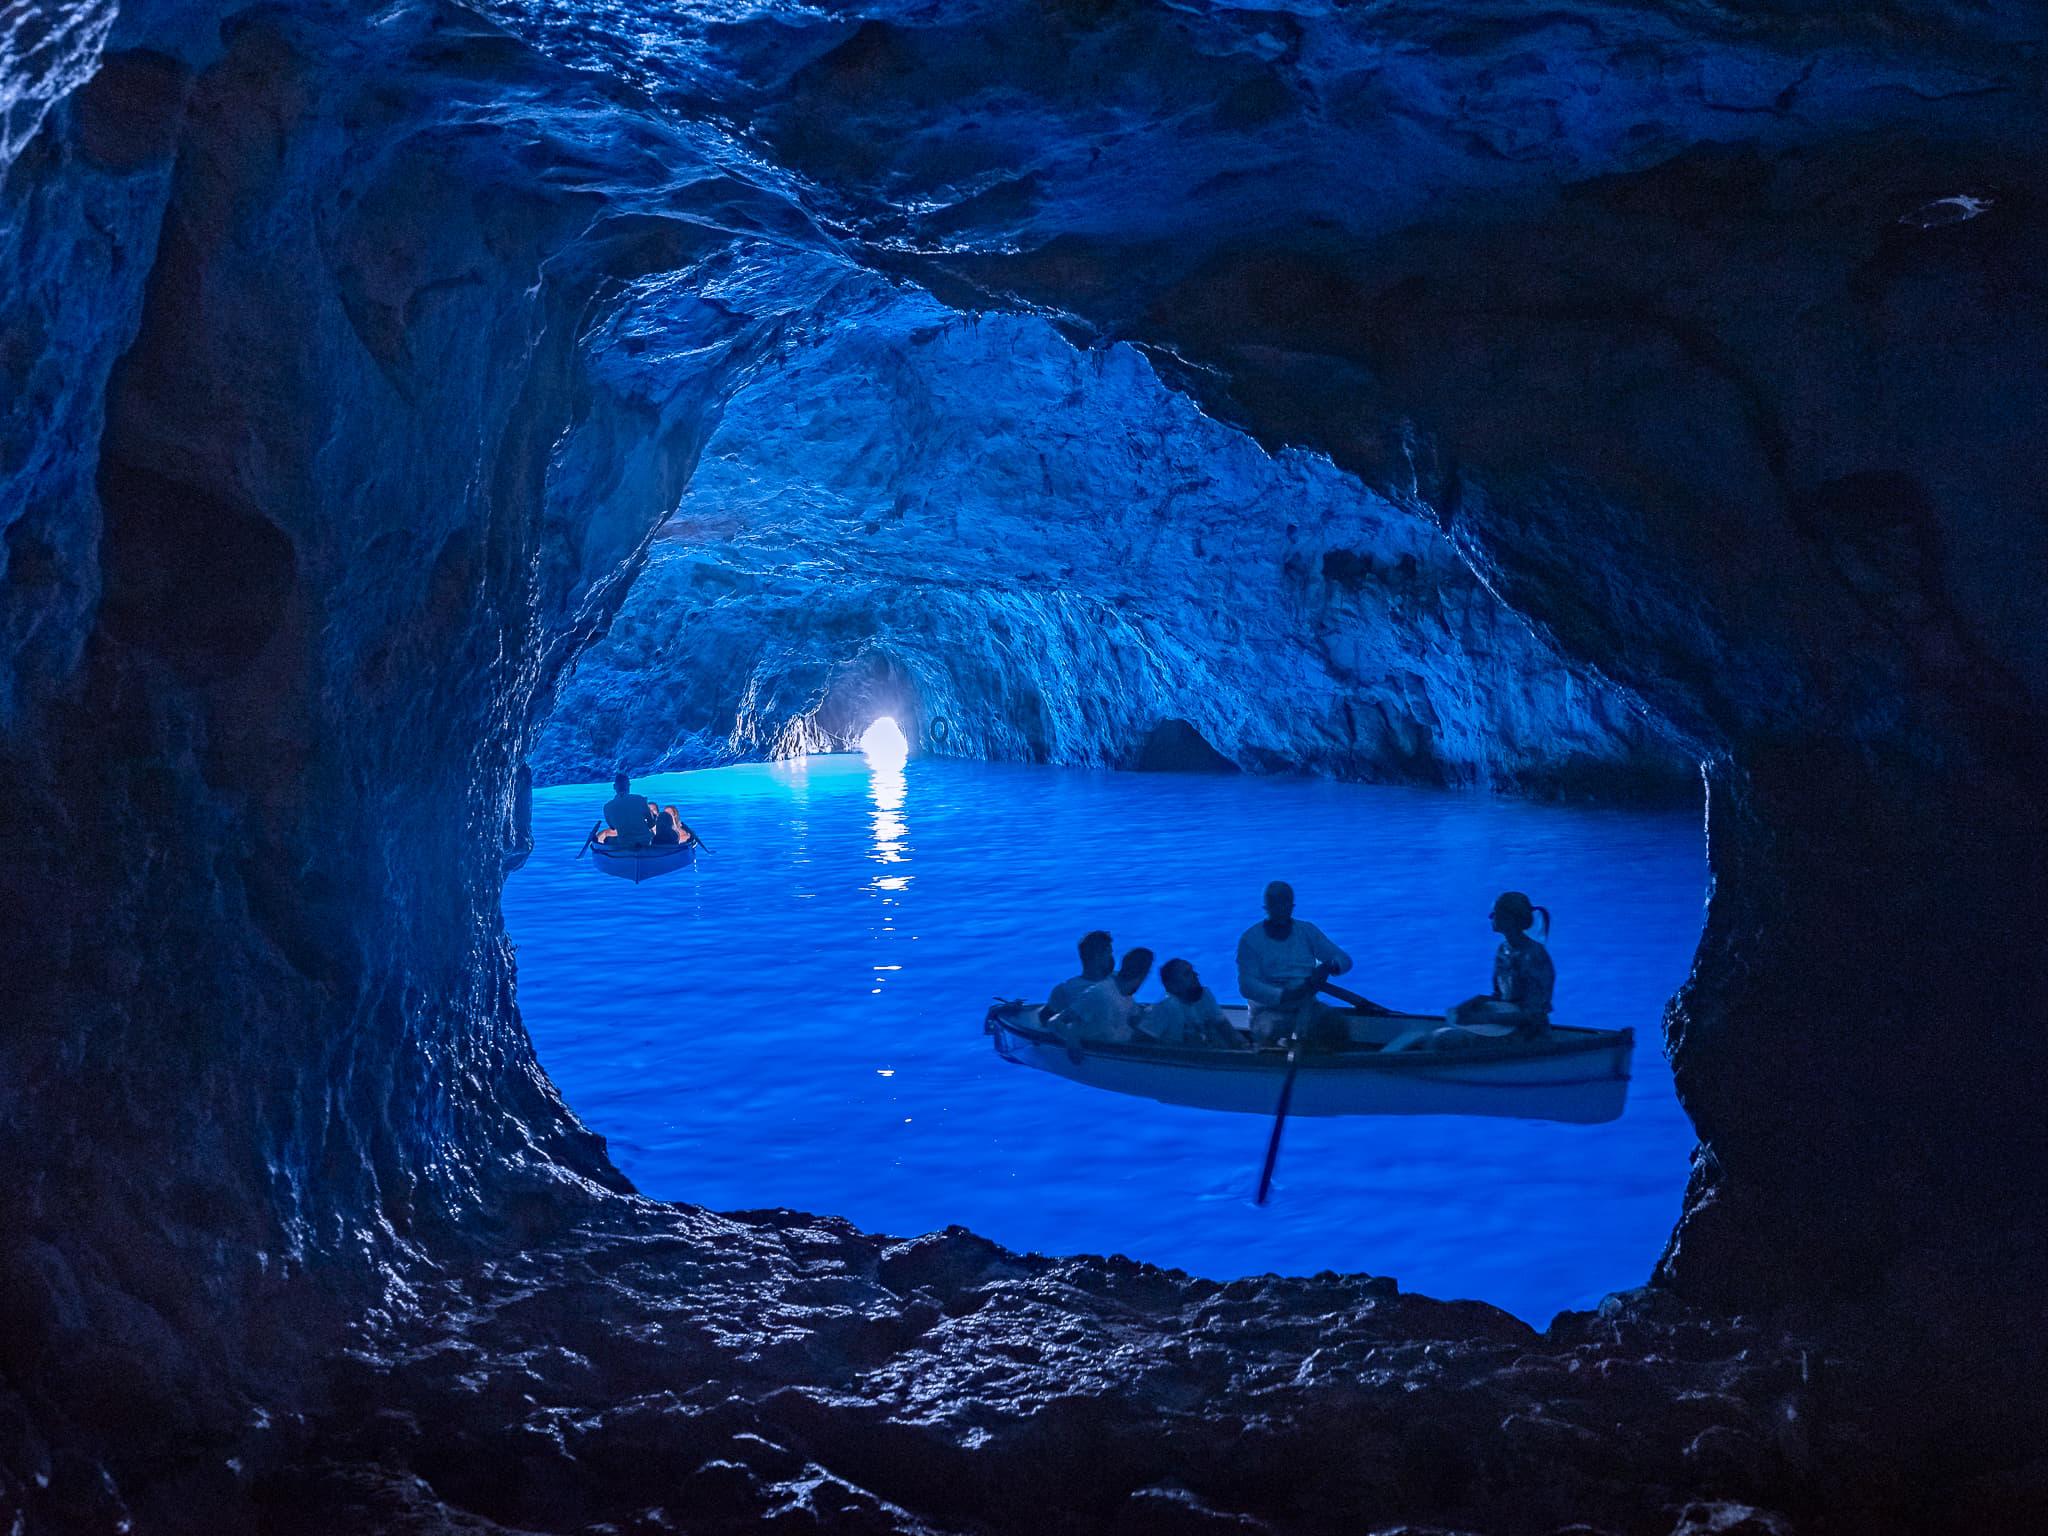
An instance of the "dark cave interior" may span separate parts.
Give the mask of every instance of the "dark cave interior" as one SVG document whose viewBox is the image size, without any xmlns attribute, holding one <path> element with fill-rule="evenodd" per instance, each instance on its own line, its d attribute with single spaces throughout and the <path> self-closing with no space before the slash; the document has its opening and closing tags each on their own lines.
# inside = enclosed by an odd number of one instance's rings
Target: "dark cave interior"
<svg viewBox="0 0 2048 1536">
<path fill-rule="evenodd" d="M 0 1045 L 0 1509 L 21 1531 L 614 1530 L 1769 1532 L 2035 1529 L 2048 1500 L 2039 1398 L 2048 1278 L 2044 889 L 2048 618 L 2041 469 L 2048 401 L 2048 36 L 2033 5 L 1912 0 L 1819 13 L 1784 3 L 1011 4 L 712 7 L 94 0 L 8 23 L 0 226 L 0 635 L 0 945 L 11 986 Z M 1371 1276 L 1196 1282 L 1136 1265 L 1009 1255 L 961 1230 L 893 1244 L 787 1211 L 726 1218 L 638 1199 L 540 1071 L 517 1015 L 498 902 L 521 779 L 575 659 L 605 634 L 736 401 L 907 301 L 1030 323 L 1272 450 L 1309 454 L 1534 638 L 1527 648 L 1651 722 L 1634 746 L 1705 763 L 1713 891 L 1696 966 L 1664 1021 L 1680 1095 L 1701 1136 L 1690 1191 L 1654 1283 L 1538 1334 L 1484 1306 L 1399 1295 Z M 1522 786 L 1526 762 L 1406 752 L 1392 729 L 1326 736 L 1295 765 Z M 978 749 L 1114 759 L 1165 710 Z M 1352 602 L 1365 567 L 1325 553 L 1303 577 Z M 845 547 L 890 537 L 887 513 L 849 526 Z M 1046 634 L 1091 628 L 1034 596 Z"/>
</svg>

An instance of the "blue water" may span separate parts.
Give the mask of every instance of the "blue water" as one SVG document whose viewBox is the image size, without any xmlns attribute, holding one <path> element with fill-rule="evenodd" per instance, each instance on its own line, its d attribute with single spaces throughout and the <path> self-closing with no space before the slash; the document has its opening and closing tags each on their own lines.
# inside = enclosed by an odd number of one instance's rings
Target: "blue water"
<svg viewBox="0 0 2048 1536">
<path fill-rule="evenodd" d="M 1676 1217 L 1693 1139 L 1661 1052 L 1661 1008 L 1685 974 L 1698 934 L 1706 879 L 1699 816 L 1553 809 L 1468 795 L 1292 779 L 1155 776 L 921 759 L 891 771 L 850 755 L 650 777 L 634 787 L 682 810 L 712 850 L 693 868 L 634 886 L 573 857 L 609 787 L 546 788 L 535 795 L 536 854 L 505 888 L 524 1017 L 546 1069 L 644 1192 L 724 1210 L 782 1206 L 839 1214 L 872 1231 L 908 1236 L 958 1222 L 1019 1251 L 1118 1253 L 1197 1274 L 1375 1272 L 1428 1295 L 1484 1298 L 1537 1324 L 1645 1279 Z M 1295 884 L 1299 915 L 1320 925 L 1355 959 L 1346 983 L 1389 1005 L 1426 1012 L 1488 988 L 1494 943 L 1486 918 L 1496 892 L 1517 887 L 1553 910 L 1558 1021 L 1638 1030 L 1628 1111 L 1603 1127 L 1444 1116 L 1290 1121 L 1269 1206 L 1251 1203 L 1269 1122 L 1107 1094 L 1000 1060 L 981 1031 L 993 995 L 1041 997 L 1075 969 L 1074 941 L 1090 928 L 1192 960 L 1220 998 L 1234 1000 L 1234 945 L 1275 877 Z"/>
</svg>

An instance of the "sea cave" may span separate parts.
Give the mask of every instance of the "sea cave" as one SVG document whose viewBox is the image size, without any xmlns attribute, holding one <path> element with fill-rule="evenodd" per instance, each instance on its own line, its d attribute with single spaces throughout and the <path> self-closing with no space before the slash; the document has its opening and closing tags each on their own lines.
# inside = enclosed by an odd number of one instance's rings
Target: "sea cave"
<svg viewBox="0 0 2048 1536">
<path fill-rule="evenodd" d="M 506 0 L 50 0 L 0 20 L 0 954 L 0 1517 L 32 1533 L 840 1532 L 1673 1536 L 2035 1531 L 2048 1515 L 2048 957 L 2033 910 L 2048 882 L 2048 185 L 2041 12 L 2012 0 L 1813 8 L 1765 0 L 1391 0 L 680 4 Z M 846 748 L 886 714 L 918 753 L 992 763 L 1321 777 L 1585 806 L 1704 803 L 1710 892 L 1692 969 L 1641 1042 L 1664 1051 L 1697 1143 L 1661 1258 L 1542 1330 L 1482 1299 L 1432 1299 L 1381 1273 L 1196 1277 L 1131 1259 L 1016 1252 L 962 1225 L 885 1235 L 808 1206 L 721 1213 L 643 1196 L 550 1079 L 522 1021 L 502 893 L 532 850 L 533 787 Z"/>
</svg>

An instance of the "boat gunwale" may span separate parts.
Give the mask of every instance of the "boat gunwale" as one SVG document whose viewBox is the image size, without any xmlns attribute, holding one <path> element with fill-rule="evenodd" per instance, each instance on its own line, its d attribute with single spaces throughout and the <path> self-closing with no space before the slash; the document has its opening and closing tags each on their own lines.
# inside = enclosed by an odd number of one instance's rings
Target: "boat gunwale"
<svg viewBox="0 0 2048 1536">
<path fill-rule="evenodd" d="M 1553 1026 L 1553 1032 L 1567 1031 L 1587 1038 L 1459 1048 L 1454 1051 L 1403 1051 L 1390 1056 L 1379 1050 L 1302 1051 L 1294 1064 L 1298 1071 L 1317 1075 L 1359 1072 L 1406 1075 L 1493 1064 L 1595 1055 L 1621 1048 L 1633 1051 L 1634 1029 L 1600 1030 L 1577 1026 Z M 1239 1073 L 1249 1070 L 1279 1076 L 1289 1070 L 1288 1050 L 1270 1045 L 1243 1051 L 1216 1048 L 1173 1046 L 1158 1042 L 1070 1042 L 1046 1028 L 1020 1023 L 1000 1004 L 989 1009 L 987 1023 L 992 1034 L 998 1027 L 1036 1046 L 1076 1050 L 1102 1060 Z M 1442 1016 L 1397 1014 L 1382 1017 L 1436 1022 Z M 1020 1005 L 1027 1013 L 1033 1004 Z"/>
</svg>

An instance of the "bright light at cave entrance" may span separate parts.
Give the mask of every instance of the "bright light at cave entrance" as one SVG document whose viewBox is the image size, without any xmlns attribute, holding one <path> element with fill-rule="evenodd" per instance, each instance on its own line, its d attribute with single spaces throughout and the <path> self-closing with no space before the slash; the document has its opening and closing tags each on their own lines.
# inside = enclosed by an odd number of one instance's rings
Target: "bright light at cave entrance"
<svg viewBox="0 0 2048 1536">
<path fill-rule="evenodd" d="M 880 766 L 902 765 L 907 759 L 908 747 L 906 737 L 891 717 L 881 717 L 873 722 L 861 739 L 860 747 L 873 764 Z"/>
</svg>

